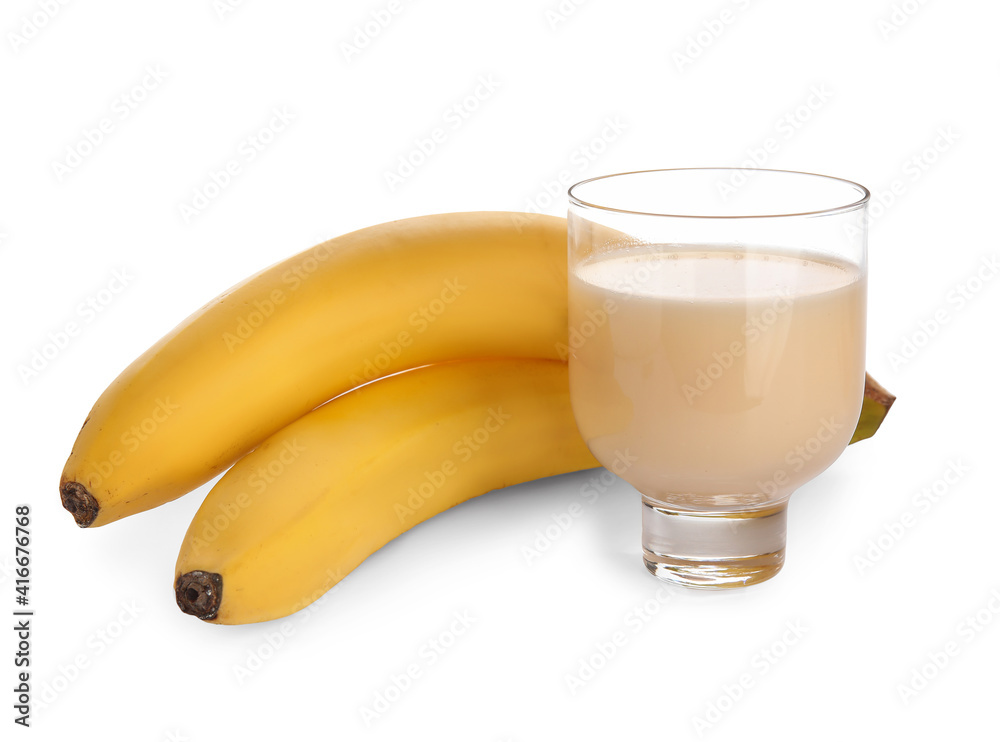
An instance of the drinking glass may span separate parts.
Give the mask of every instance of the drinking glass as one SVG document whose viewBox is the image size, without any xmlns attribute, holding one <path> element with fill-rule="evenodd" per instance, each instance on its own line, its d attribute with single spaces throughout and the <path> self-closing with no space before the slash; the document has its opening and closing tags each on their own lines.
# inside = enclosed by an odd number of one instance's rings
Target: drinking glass
<svg viewBox="0 0 1000 742">
<path fill-rule="evenodd" d="M 664 580 L 693 587 L 723 588 L 759 583 L 777 574 L 785 559 L 787 504 L 791 493 L 826 469 L 849 444 L 862 406 L 865 372 L 867 188 L 840 178 L 791 171 L 700 168 L 630 172 L 588 179 L 569 188 L 569 365 L 572 406 L 579 430 L 595 458 L 642 493 L 642 553 L 649 572 Z"/>
</svg>

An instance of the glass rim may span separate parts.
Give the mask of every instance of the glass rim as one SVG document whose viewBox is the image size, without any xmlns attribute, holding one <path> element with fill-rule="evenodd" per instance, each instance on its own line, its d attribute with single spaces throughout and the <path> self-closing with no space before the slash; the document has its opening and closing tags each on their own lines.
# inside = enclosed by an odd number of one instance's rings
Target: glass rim
<svg viewBox="0 0 1000 742">
<path fill-rule="evenodd" d="M 791 217 L 823 216 L 845 213 L 865 206 L 872 196 L 868 188 L 848 179 L 811 172 L 768 168 L 720 167 L 664 168 L 621 172 L 598 176 L 580 181 L 570 186 L 567 192 L 571 205 L 630 215 L 674 218 L 715 220 L 720 219 L 769 219 Z M 770 214 L 733 214 L 719 215 L 679 214 L 638 211 L 605 206 L 583 200 L 574 194 L 574 189 L 596 181 L 626 176 L 653 173 L 695 171 L 764 172 L 806 176 L 840 182 L 858 190 L 862 197 L 850 203 L 823 209 L 799 212 L 785 212 Z"/>
</svg>

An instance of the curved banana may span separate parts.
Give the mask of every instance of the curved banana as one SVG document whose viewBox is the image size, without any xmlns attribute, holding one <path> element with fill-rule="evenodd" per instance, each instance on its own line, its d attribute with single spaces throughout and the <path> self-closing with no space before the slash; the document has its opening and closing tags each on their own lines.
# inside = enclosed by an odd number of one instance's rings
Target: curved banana
<svg viewBox="0 0 1000 742">
<path fill-rule="evenodd" d="M 532 359 L 461 361 L 424 367 L 375 382 L 335 399 L 291 424 L 239 461 L 212 489 L 188 528 L 176 566 L 175 593 L 181 610 L 218 624 L 243 624 L 283 617 L 313 602 L 372 553 L 414 525 L 472 497 L 505 486 L 552 475 L 599 466 L 578 434 L 570 406 L 566 363 Z"/>
<path fill-rule="evenodd" d="M 504 212 L 470 212 L 420 217 L 383 224 L 330 240 L 253 276 L 203 307 L 142 355 L 119 376 L 99 398 L 81 430 L 61 477 L 61 500 L 81 527 L 102 525 L 175 499 L 216 476 L 264 439 L 324 402 L 369 380 L 424 364 L 476 357 L 555 357 L 567 334 L 566 265 L 566 222 L 563 218 Z"/>
</svg>

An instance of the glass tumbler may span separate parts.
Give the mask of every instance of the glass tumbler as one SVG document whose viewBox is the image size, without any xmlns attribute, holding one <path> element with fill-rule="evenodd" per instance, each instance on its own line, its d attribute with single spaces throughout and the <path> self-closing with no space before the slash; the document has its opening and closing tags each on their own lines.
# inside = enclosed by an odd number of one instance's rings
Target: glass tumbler
<svg viewBox="0 0 1000 742">
<path fill-rule="evenodd" d="M 844 179 L 791 171 L 701 168 L 630 172 L 589 179 L 569 188 L 569 364 L 571 399 L 578 428 L 595 458 L 642 493 L 642 552 L 647 569 L 662 580 L 694 587 L 720 588 L 755 584 L 776 575 L 785 560 L 787 503 L 792 492 L 825 470 L 848 445 L 861 411 L 865 374 L 867 188 Z"/>
</svg>

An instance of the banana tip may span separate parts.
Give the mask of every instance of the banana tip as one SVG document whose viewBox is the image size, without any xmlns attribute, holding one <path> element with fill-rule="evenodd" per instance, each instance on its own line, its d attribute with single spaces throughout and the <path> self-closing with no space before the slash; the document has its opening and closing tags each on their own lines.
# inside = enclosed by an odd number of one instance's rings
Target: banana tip
<svg viewBox="0 0 1000 742">
<path fill-rule="evenodd" d="M 216 573 L 197 570 L 182 574 L 177 577 L 175 584 L 175 596 L 178 607 L 185 613 L 192 615 L 203 620 L 213 620 L 217 615 L 222 599 L 222 576 Z"/>
<path fill-rule="evenodd" d="M 97 517 L 100 507 L 95 497 L 88 491 L 84 485 L 74 481 L 65 481 L 60 486 L 60 494 L 63 507 L 72 514 L 78 526 L 87 527 L 91 525 Z"/>
</svg>

